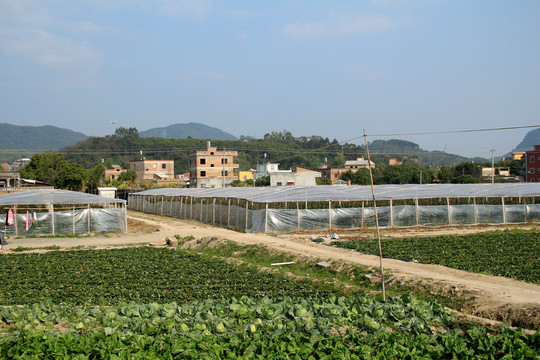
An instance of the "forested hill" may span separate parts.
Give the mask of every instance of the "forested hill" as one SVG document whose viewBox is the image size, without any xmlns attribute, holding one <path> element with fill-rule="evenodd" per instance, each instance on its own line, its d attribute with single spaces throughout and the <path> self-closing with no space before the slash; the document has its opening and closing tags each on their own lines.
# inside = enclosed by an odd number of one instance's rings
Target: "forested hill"
<svg viewBox="0 0 540 360">
<path fill-rule="evenodd" d="M 291 133 L 285 131 L 266 134 L 263 139 L 245 138 L 241 140 L 212 140 L 211 145 L 232 150 L 237 150 L 239 154 L 237 158 L 241 170 L 255 168 L 257 163 L 263 160 L 265 154 L 268 162 L 278 162 L 281 169 L 301 167 L 315 169 L 324 164 L 326 159 L 328 167 L 343 167 L 346 160 L 366 155 L 364 147 L 356 144 L 339 144 L 337 140 L 331 140 L 319 136 L 301 137 L 294 138 Z M 199 139 L 168 139 L 155 137 L 143 138 L 134 132 L 133 134 L 115 135 L 103 137 L 92 137 L 75 145 L 63 148 L 61 152 L 67 160 L 77 162 L 87 168 L 93 167 L 103 159 L 106 165 L 119 164 L 127 167 L 130 161 L 143 158 L 149 159 L 166 159 L 175 161 L 175 173 L 189 172 L 189 153 L 206 148 L 207 140 Z M 393 156 L 389 153 L 372 155 L 372 160 L 380 167 L 387 166 L 389 157 L 396 157 L 405 163 L 417 165 L 450 165 L 463 161 L 464 157 L 438 152 L 430 152 L 419 149 L 417 144 L 408 143 L 408 149 L 402 150 L 396 148 L 397 155 Z M 376 148 L 384 144 L 379 142 Z"/>
<path fill-rule="evenodd" d="M 79 141 L 89 138 L 81 133 L 66 129 L 53 126 L 21 126 L 4 123 L 0 123 L 0 149 L 21 150 L 26 150 L 35 152 L 39 152 L 47 150 L 57 150 L 63 147 L 77 143 Z"/>
<path fill-rule="evenodd" d="M 186 124 L 174 124 L 166 127 L 154 128 L 144 131 L 139 132 L 139 137 L 160 137 L 170 139 L 185 139 L 189 138 L 217 140 L 237 140 L 236 137 L 222 130 L 199 123 L 195 123 L 191 122 Z"/>
</svg>

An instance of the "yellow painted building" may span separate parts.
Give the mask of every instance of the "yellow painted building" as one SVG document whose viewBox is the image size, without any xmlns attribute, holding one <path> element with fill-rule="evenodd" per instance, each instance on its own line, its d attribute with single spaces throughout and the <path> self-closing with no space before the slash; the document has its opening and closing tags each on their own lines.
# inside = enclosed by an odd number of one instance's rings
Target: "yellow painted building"
<svg viewBox="0 0 540 360">
<path fill-rule="evenodd" d="M 253 172 L 256 170 L 252 169 L 248 170 L 250 171 L 239 171 L 238 176 L 238 178 L 240 181 L 253 180 Z"/>
</svg>

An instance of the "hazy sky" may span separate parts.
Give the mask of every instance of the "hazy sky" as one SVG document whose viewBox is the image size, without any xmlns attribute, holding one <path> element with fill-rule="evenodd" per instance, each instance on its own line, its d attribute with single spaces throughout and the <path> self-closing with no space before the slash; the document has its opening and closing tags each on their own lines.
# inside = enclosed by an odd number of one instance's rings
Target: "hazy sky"
<svg viewBox="0 0 540 360">
<path fill-rule="evenodd" d="M 341 141 L 366 134 L 406 133 L 491 128 L 540 124 L 540 0 L 416 0 L 328 1 L 306 0 L 284 1 L 93 0 L 34 1 L 0 0 L 0 121 L 18 125 L 55 125 L 95 136 L 111 134 L 116 126 L 137 127 L 140 131 L 177 123 L 198 122 L 219 128 L 236 136 L 245 135 L 260 137 L 269 132 L 287 130 L 298 136 L 318 135 Z M 513 149 L 530 129 L 522 129 L 469 134 L 400 136 L 391 137 L 414 141 L 426 150 L 441 150 L 462 155 L 490 157 L 492 147 L 499 156 Z"/>
</svg>

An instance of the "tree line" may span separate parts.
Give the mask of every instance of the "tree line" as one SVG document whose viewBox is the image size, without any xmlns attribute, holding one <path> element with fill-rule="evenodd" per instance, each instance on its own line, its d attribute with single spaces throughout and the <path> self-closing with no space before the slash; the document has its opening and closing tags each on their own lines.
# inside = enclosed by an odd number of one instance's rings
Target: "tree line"
<svg viewBox="0 0 540 360">
<path fill-rule="evenodd" d="M 123 173 L 119 179 L 106 181 L 104 177 L 105 169 L 117 165 L 128 169 L 130 160 L 151 159 L 174 160 L 176 174 L 189 172 L 189 154 L 207 147 L 207 140 L 190 138 L 186 139 L 144 138 L 139 137 L 137 128 L 121 128 L 116 129 L 115 134 L 103 137 L 91 137 L 74 145 L 66 147 L 58 152 L 50 152 L 33 155 L 31 163 L 19 171 L 22 177 L 52 183 L 55 187 L 73 190 L 94 189 L 102 185 L 127 186 L 141 186 L 135 183 L 136 174 L 130 171 Z M 239 151 L 236 161 L 242 171 L 257 167 L 257 163 L 264 161 L 279 163 L 281 169 L 293 169 L 297 167 L 316 169 L 324 165 L 330 168 L 343 168 L 346 160 L 366 157 L 365 146 L 350 143 L 342 144 L 335 139 L 331 140 L 320 136 L 295 137 L 288 131 L 266 133 L 262 139 L 241 136 L 240 140 L 212 140 L 211 146 Z M 377 165 L 373 170 L 374 184 L 447 183 L 469 183 L 482 181 L 477 172 L 478 165 L 491 165 L 468 161 L 460 162 L 454 165 L 437 166 L 425 162 L 426 154 L 433 153 L 420 150 L 417 144 L 401 140 L 377 140 L 372 143 L 376 153 L 370 159 Z M 356 173 L 348 172 L 343 174 L 341 178 L 354 184 L 369 184 L 369 170 L 360 168 Z M 523 161 L 500 161 L 495 166 L 509 166 L 513 175 L 519 175 L 523 166 Z M 266 186 L 269 182 L 267 178 L 255 184 L 245 184 L 236 181 L 236 186 Z M 389 166 L 389 157 L 395 157 L 404 164 Z M 323 179 L 319 179 L 318 184 L 329 183 Z M 437 154 L 437 159 L 444 155 Z"/>
</svg>

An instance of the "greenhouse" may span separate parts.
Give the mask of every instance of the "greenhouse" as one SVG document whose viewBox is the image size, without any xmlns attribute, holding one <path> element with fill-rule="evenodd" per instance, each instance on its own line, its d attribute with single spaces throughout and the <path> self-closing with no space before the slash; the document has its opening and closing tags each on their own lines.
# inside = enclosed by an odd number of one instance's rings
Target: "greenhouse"
<svg viewBox="0 0 540 360">
<path fill-rule="evenodd" d="M 310 187 L 288 186 L 283 187 L 175 188 L 154 189 L 132 194 L 128 198 L 129 208 L 143 212 L 199 221 L 210 224 L 243 230 L 247 232 L 280 233 L 303 231 L 349 230 L 375 227 L 375 210 L 371 186 L 314 186 Z M 540 220 L 540 184 L 528 183 L 484 184 L 378 185 L 374 187 L 379 227 L 392 228 L 460 225 L 501 224 L 522 224 Z"/>
<path fill-rule="evenodd" d="M 18 192 L 0 196 L 0 231 L 5 232 L 6 236 L 19 236 L 73 234 L 112 232 L 127 232 L 127 222 L 126 201 L 122 200 L 89 194 L 63 190 L 43 189 L 39 190 Z"/>
</svg>

